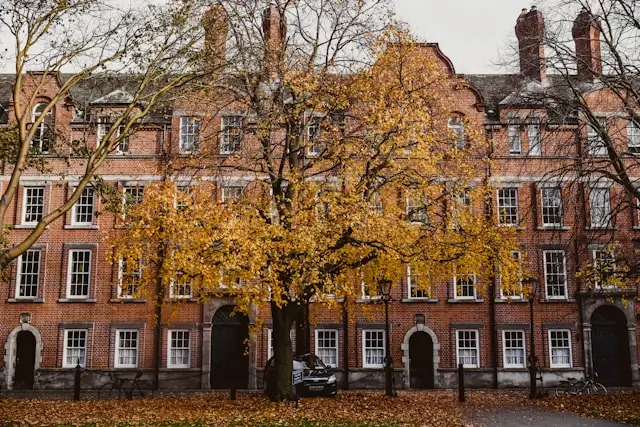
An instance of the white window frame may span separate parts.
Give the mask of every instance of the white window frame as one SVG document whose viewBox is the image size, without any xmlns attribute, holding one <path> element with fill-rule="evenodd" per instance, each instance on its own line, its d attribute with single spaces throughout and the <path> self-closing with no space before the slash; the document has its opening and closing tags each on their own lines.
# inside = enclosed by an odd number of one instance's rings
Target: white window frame
<svg viewBox="0 0 640 427">
<path fill-rule="evenodd" d="M 590 228 L 607 228 L 611 226 L 611 208 L 610 189 L 605 187 L 592 187 L 589 191 L 589 204 L 590 210 L 589 214 L 590 220 Z"/>
<path fill-rule="evenodd" d="M 200 143 L 199 139 L 200 133 L 200 118 L 193 116 L 180 116 L 179 139 L 179 151 L 182 153 L 193 153 L 198 152 Z"/>
<path fill-rule="evenodd" d="M 117 298 L 122 299 L 135 299 L 140 297 L 139 292 L 141 287 L 142 271 L 142 267 L 141 262 L 138 261 L 138 277 L 139 281 L 135 286 L 135 291 L 127 295 L 123 294 L 123 288 L 122 284 L 124 273 L 124 260 L 120 259 L 118 263 L 118 277 Z"/>
<path fill-rule="evenodd" d="M 505 294 L 502 285 L 500 287 L 500 298 L 505 299 L 518 300 L 523 298 L 523 289 L 522 278 L 519 283 L 520 292 L 512 295 Z M 522 277 L 522 256 L 521 251 L 511 251 L 512 257 L 516 263 L 518 263 L 519 272 L 519 276 Z"/>
<path fill-rule="evenodd" d="M 563 208 L 562 189 L 556 186 L 540 187 L 541 215 L 542 225 L 545 227 L 561 227 L 563 224 Z M 555 217 L 557 221 L 550 221 Z M 557 214 L 553 215 L 556 210 Z"/>
<path fill-rule="evenodd" d="M 465 130 L 464 122 L 462 117 L 455 116 L 449 118 L 447 122 L 447 128 L 456 136 L 453 142 L 454 148 L 459 149 L 464 149 L 466 145 L 466 141 Z"/>
<path fill-rule="evenodd" d="M 333 368 L 337 368 L 339 364 L 339 333 L 338 329 L 329 329 L 324 328 L 320 329 L 315 329 L 315 354 L 320 357 L 324 364 L 328 366 Z M 321 358 L 321 352 L 324 348 L 329 351 L 335 352 L 335 363 L 330 363 L 325 360 Z M 334 337 L 323 337 L 323 341 L 326 340 L 335 340 L 335 346 L 320 346 L 320 339 L 319 335 L 322 334 L 332 334 Z"/>
<path fill-rule="evenodd" d="M 640 154 L 640 123 L 630 118 L 627 121 L 626 132 L 627 130 L 627 139 L 628 151 L 633 154 Z"/>
<path fill-rule="evenodd" d="M 127 210 L 131 207 L 143 202 L 145 189 L 144 185 L 131 185 L 124 187 L 122 195 L 122 200 L 123 210 L 122 218 L 126 219 Z M 128 194 L 131 197 L 127 197 Z"/>
<path fill-rule="evenodd" d="M 409 222 L 416 224 L 429 224 L 429 219 L 427 199 L 426 195 L 419 195 L 416 197 L 411 195 L 407 192 L 406 199 L 406 217 Z"/>
<path fill-rule="evenodd" d="M 425 289 L 419 287 L 419 281 L 420 276 L 412 272 L 411 266 L 407 266 L 406 271 L 406 279 L 408 294 L 409 299 L 423 300 L 431 298 L 431 291 L 430 287 Z M 423 293 L 423 296 L 418 296 L 417 297 L 418 293 Z"/>
<path fill-rule="evenodd" d="M 543 253 L 543 261 L 545 284 L 545 293 L 546 299 L 567 299 L 568 292 L 568 285 L 566 253 L 564 250 L 545 250 Z M 561 255 L 562 265 L 562 271 L 554 272 L 549 271 L 549 267 L 553 264 L 554 259 L 546 257 L 548 256 L 552 257 L 554 255 Z M 563 284 L 559 285 L 555 283 L 550 283 L 549 279 L 552 275 L 563 278 Z M 550 287 L 560 290 L 562 290 L 562 294 L 555 294 L 555 292 L 549 293 Z"/>
<path fill-rule="evenodd" d="M 240 115 L 229 115 L 221 117 L 220 152 L 221 155 L 229 155 L 238 152 L 241 148 L 242 132 L 244 117 Z"/>
<path fill-rule="evenodd" d="M 115 338 L 114 361 L 114 368 L 137 368 L 139 364 L 139 360 L 140 354 L 139 355 L 140 341 L 140 333 L 139 329 L 115 329 Z M 121 347 L 120 342 L 120 333 L 135 333 L 135 347 Z M 120 363 L 120 350 L 135 350 L 135 363 Z"/>
<path fill-rule="evenodd" d="M 95 192 L 94 188 L 90 186 L 86 186 L 83 191 L 78 200 L 73 206 L 72 211 L 71 224 L 81 226 L 89 226 L 93 225 L 94 220 L 95 204 Z M 90 213 L 83 213 L 79 212 L 79 207 L 85 207 L 90 209 Z M 79 221 L 78 218 L 81 215 L 85 215 L 89 216 L 89 221 Z M 90 202 L 84 203 L 86 199 L 90 199 Z M 89 193 L 91 194 L 84 194 Z"/>
<path fill-rule="evenodd" d="M 32 138 L 31 145 L 38 153 L 45 154 L 49 152 L 53 141 L 49 138 L 52 136 L 48 133 L 52 131 L 53 119 L 53 107 L 45 115 L 38 127 Z M 39 107 L 46 108 L 48 104 L 45 102 L 39 102 L 34 107 L 32 111 L 32 124 L 42 115 L 42 111 L 38 111 Z M 46 141 L 47 147 L 42 147 Z"/>
<path fill-rule="evenodd" d="M 111 117 L 107 116 L 101 116 L 97 118 L 96 129 L 96 146 L 100 146 L 104 138 L 109 131 L 112 125 L 112 121 Z"/>
<path fill-rule="evenodd" d="M 587 123 L 587 151 L 590 156 L 607 156 L 607 148 L 605 144 L 604 139 L 598 134 L 598 129 L 593 126 L 589 123 Z M 597 117 L 598 125 L 603 128 L 605 133 L 607 128 L 606 117 Z"/>
<path fill-rule="evenodd" d="M 601 248 L 597 249 L 592 249 L 592 261 L 593 273 L 594 275 L 599 274 L 595 277 L 594 284 L 597 289 L 611 289 L 615 287 L 614 285 L 602 285 L 599 275 L 600 266 L 599 266 L 600 260 L 606 260 L 609 264 L 612 271 L 609 272 L 610 277 L 611 276 L 615 275 L 616 267 L 615 261 L 615 257 L 613 253 L 605 248 Z M 605 254 L 605 257 L 601 256 L 601 254 Z"/>
<path fill-rule="evenodd" d="M 468 350 L 475 351 L 475 359 L 475 363 L 468 363 L 462 364 L 464 368 L 480 368 L 480 356 L 479 335 L 479 331 L 476 329 L 456 329 L 456 366 L 459 366 L 463 357 L 461 355 L 461 350 Z M 469 341 L 474 340 L 476 345 L 473 347 L 461 346 L 461 340 Z M 461 336 L 461 332 L 463 334 L 467 333 L 471 333 L 475 336 L 473 338 Z M 464 357 L 474 357 L 473 355 L 469 356 Z"/>
<path fill-rule="evenodd" d="M 457 274 L 457 273 L 453 276 L 454 296 L 454 300 L 477 300 L 477 278 L 475 273 L 465 274 Z M 473 288 L 473 295 L 459 295 L 458 292 L 459 287 L 458 284 L 458 279 L 462 280 L 464 278 L 472 278 Z"/>
<path fill-rule="evenodd" d="M 38 224 L 46 214 L 46 186 L 26 186 L 23 188 L 22 219 L 22 224 L 25 225 L 34 226 Z M 39 216 L 40 219 L 33 221 L 27 221 L 27 213 L 28 207 L 36 208 L 41 207 L 41 212 Z M 28 202 L 35 197 L 33 196 L 29 197 L 29 192 L 32 190 L 36 190 L 41 191 L 42 195 L 40 196 L 34 196 L 37 198 L 41 197 L 41 203 L 35 204 L 29 204 Z M 30 215 L 34 215 L 33 213 Z"/>
<path fill-rule="evenodd" d="M 518 207 L 519 203 L 518 198 L 518 187 L 504 187 L 497 189 L 497 206 L 498 222 L 500 226 L 519 226 L 519 211 Z M 506 194 L 505 192 L 513 193 L 511 194 Z"/>
<path fill-rule="evenodd" d="M 191 367 L 191 342 L 192 334 L 190 330 L 186 329 L 171 329 L 167 331 L 167 368 L 174 369 L 187 369 Z M 174 350 L 183 352 L 186 351 L 187 357 L 187 363 L 172 363 L 172 353 Z M 186 340 L 187 346 L 185 347 L 174 347 L 174 337 L 173 339 L 174 334 L 187 334 Z M 184 335 L 180 340 L 185 341 Z M 178 340 L 177 336 L 175 340 Z"/>
<path fill-rule="evenodd" d="M 521 134 L 521 130 L 519 120 L 517 117 L 509 117 L 508 120 L 507 128 L 509 147 L 509 155 L 518 155 L 522 154 Z"/>
<path fill-rule="evenodd" d="M 322 135 L 323 131 L 322 122 L 324 115 L 317 113 L 313 113 L 308 115 L 306 119 L 307 121 L 305 127 L 305 136 L 307 144 L 307 157 L 319 157 L 327 148 L 326 142 L 322 141 Z"/>
<path fill-rule="evenodd" d="M 42 261 L 43 251 L 39 249 L 29 249 L 18 257 L 15 295 L 16 299 L 37 299 L 39 296 L 42 268 Z M 35 277 L 36 281 L 35 288 L 35 295 L 21 296 L 20 293 L 20 289 L 23 288 L 22 277 L 26 273 L 22 271 L 25 266 L 25 258 L 29 257 L 30 254 L 37 254 L 37 263 L 33 264 L 37 266 L 37 273 L 30 272 L 28 273 L 29 277 Z M 28 288 L 34 288 L 33 284 L 29 284 Z M 29 264 L 34 262 L 32 260 L 28 260 Z M 24 286 L 25 290 L 28 286 Z"/>
<path fill-rule="evenodd" d="M 525 368 L 527 363 L 526 350 L 526 339 L 524 330 L 519 330 L 509 329 L 502 331 L 503 366 L 505 368 Z M 515 363 L 509 362 L 509 351 L 521 351 L 522 357 L 522 363 Z M 507 342 L 512 343 L 517 340 L 521 342 L 521 346 L 507 346 Z M 507 334 L 519 334 L 521 337 L 511 337 L 507 339 Z"/>
<path fill-rule="evenodd" d="M 536 117 L 531 117 L 528 124 L 527 129 L 529 145 L 529 156 L 541 156 L 541 147 L 542 143 L 541 138 L 541 129 L 540 118 Z"/>
<path fill-rule="evenodd" d="M 572 342 L 571 331 L 568 329 L 548 329 L 548 340 L 549 358 L 550 368 L 572 368 Z M 567 349 L 568 347 L 568 363 L 554 363 L 554 350 Z M 554 339 L 552 336 L 559 333 L 566 334 L 567 337 L 555 338 L 556 342 L 559 339 L 563 340 L 567 340 L 569 346 L 553 346 Z"/>
<path fill-rule="evenodd" d="M 268 330 L 267 328 L 267 360 L 271 359 L 274 355 L 273 340 L 273 329 L 269 328 Z"/>
<path fill-rule="evenodd" d="M 92 281 L 91 279 L 92 273 L 92 262 L 93 255 L 91 249 L 69 249 L 67 256 L 67 261 L 68 265 L 67 274 L 67 286 L 66 297 L 69 299 L 86 299 L 90 297 Z M 72 295 L 72 286 L 80 287 L 84 287 L 84 284 L 73 283 L 74 274 L 78 277 L 87 277 L 86 290 L 87 288 L 86 294 L 78 295 Z M 83 260 L 82 265 L 88 262 L 88 271 L 74 271 L 75 266 L 74 261 L 74 254 L 82 254 L 88 254 L 88 260 Z"/>
<path fill-rule="evenodd" d="M 68 361 L 70 354 L 69 355 L 70 350 L 77 350 L 82 353 L 81 357 L 80 366 L 85 369 L 86 363 L 88 343 L 88 329 L 63 329 L 63 345 L 62 368 L 75 368 L 78 363 L 77 357 Z M 71 337 L 72 340 L 84 341 L 84 346 L 77 346 L 69 347 L 69 334 L 83 333 L 85 337 Z"/>
<path fill-rule="evenodd" d="M 230 201 L 235 201 L 241 198 L 244 194 L 245 190 L 245 186 L 241 185 L 221 185 L 221 202 L 224 203 Z"/>
<path fill-rule="evenodd" d="M 362 364 L 363 368 L 384 368 L 384 361 L 387 356 L 386 341 L 386 333 L 384 329 L 362 329 Z M 382 348 L 382 363 L 367 363 L 367 352 L 373 350 L 377 350 L 379 349 Z M 382 347 L 371 347 L 367 346 L 367 335 L 373 333 L 380 336 L 376 338 L 370 338 L 369 341 L 374 340 L 379 341 L 381 336 Z"/>
<path fill-rule="evenodd" d="M 184 280 L 177 280 L 181 275 L 170 282 L 170 293 L 169 297 L 172 299 L 188 299 L 193 298 L 193 279 L 189 277 Z M 181 289 L 188 290 L 190 291 L 188 293 L 184 292 L 177 292 Z"/>
</svg>

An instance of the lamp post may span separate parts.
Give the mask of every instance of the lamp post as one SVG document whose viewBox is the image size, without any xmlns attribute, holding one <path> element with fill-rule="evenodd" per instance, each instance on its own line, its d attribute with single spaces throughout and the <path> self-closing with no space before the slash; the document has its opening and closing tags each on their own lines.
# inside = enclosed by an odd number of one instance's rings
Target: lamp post
<svg viewBox="0 0 640 427">
<path fill-rule="evenodd" d="M 535 349 L 534 330 L 534 303 L 539 280 L 535 278 L 527 278 L 522 281 L 524 285 L 530 286 L 529 299 L 530 321 L 530 351 L 528 359 L 529 364 L 530 384 L 530 393 L 529 398 L 533 399 L 537 398 L 537 382 L 536 373 L 537 357 Z"/>
<path fill-rule="evenodd" d="M 393 397 L 392 376 L 392 359 L 391 354 L 389 314 L 389 304 L 392 281 L 387 279 L 381 279 L 379 283 L 381 295 L 385 305 L 385 388 L 386 396 Z"/>
</svg>

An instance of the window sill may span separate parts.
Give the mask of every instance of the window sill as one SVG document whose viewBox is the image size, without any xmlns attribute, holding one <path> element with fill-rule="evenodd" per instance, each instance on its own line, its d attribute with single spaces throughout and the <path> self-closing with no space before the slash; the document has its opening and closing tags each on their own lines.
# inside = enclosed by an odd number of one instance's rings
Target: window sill
<svg viewBox="0 0 640 427">
<path fill-rule="evenodd" d="M 175 302 L 187 302 L 189 303 L 198 302 L 198 298 L 192 297 L 170 297 L 166 299 L 168 300 L 166 301 Z"/>
<path fill-rule="evenodd" d="M 435 298 L 405 298 L 400 301 L 403 303 L 437 303 L 439 299 Z"/>
<path fill-rule="evenodd" d="M 38 225 L 36 224 L 17 224 L 12 226 L 13 229 L 33 229 Z"/>
<path fill-rule="evenodd" d="M 528 299 L 522 298 L 495 298 L 495 303 L 528 303 L 529 301 Z"/>
<path fill-rule="evenodd" d="M 554 226 L 550 225 L 546 226 L 542 225 L 544 226 L 540 226 L 536 227 L 536 230 L 541 231 L 566 231 L 570 230 L 570 227 L 566 226 Z"/>
<path fill-rule="evenodd" d="M 368 298 L 358 298 L 356 302 L 359 303 L 376 303 L 381 302 L 383 301 L 382 297 L 372 297 Z"/>
<path fill-rule="evenodd" d="M 457 299 L 453 298 L 455 299 L 448 299 L 447 302 L 450 303 L 483 303 L 484 301 L 484 299 Z"/>
<path fill-rule="evenodd" d="M 607 226 L 600 226 L 602 227 L 594 226 L 588 226 L 584 228 L 586 229 L 584 230 L 591 231 L 617 231 L 618 229 L 617 227 Z"/>
<path fill-rule="evenodd" d="M 16 298 L 9 298 L 5 301 L 8 303 L 43 303 L 45 302 L 43 298 L 31 298 L 20 297 Z"/>
<path fill-rule="evenodd" d="M 136 304 L 147 303 L 147 299 L 141 298 L 113 298 L 109 300 L 109 302 L 114 303 L 132 303 Z"/>
<path fill-rule="evenodd" d="M 576 300 L 573 298 L 569 298 L 559 299 L 561 298 L 555 299 L 550 299 L 547 298 L 539 300 L 540 303 L 574 303 Z"/>
<path fill-rule="evenodd" d="M 64 224 L 63 229 L 68 230 L 97 230 L 99 229 L 98 225 L 93 225 L 95 224 L 89 225 L 76 225 L 72 224 L 70 225 L 65 225 Z"/>
<path fill-rule="evenodd" d="M 97 299 L 93 298 L 60 298 L 56 301 L 59 303 L 95 303 Z"/>
</svg>

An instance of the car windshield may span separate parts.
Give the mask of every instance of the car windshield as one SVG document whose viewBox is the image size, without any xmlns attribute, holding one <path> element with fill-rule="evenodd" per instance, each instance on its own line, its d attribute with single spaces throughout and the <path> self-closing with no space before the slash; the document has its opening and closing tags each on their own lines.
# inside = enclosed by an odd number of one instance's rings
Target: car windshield
<svg viewBox="0 0 640 427">
<path fill-rule="evenodd" d="M 327 367 L 320 358 L 313 354 L 306 354 L 299 357 L 298 360 L 304 363 L 308 369 L 313 370 L 320 370 L 327 369 Z"/>
</svg>

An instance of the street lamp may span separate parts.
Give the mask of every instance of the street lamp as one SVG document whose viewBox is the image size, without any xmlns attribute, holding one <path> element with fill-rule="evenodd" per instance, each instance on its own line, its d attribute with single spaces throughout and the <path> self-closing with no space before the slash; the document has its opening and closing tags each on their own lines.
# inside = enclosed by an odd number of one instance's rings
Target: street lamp
<svg viewBox="0 0 640 427">
<path fill-rule="evenodd" d="M 527 285 L 530 287 L 529 298 L 530 320 L 530 352 L 528 357 L 530 378 L 530 393 L 529 398 L 533 399 L 537 398 L 537 382 L 536 373 L 537 357 L 535 349 L 534 330 L 534 302 L 539 281 L 537 278 L 527 278 L 522 281 L 523 285 Z"/>
<path fill-rule="evenodd" d="M 389 312 L 389 304 L 392 281 L 387 279 L 381 279 L 379 282 L 380 292 L 385 305 L 385 386 L 386 396 L 390 397 L 394 396 L 392 384 L 392 361 L 391 352 L 390 335 Z"/>
</svg>

